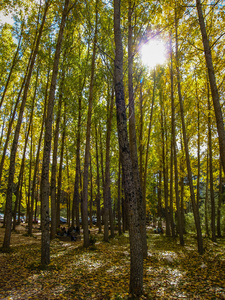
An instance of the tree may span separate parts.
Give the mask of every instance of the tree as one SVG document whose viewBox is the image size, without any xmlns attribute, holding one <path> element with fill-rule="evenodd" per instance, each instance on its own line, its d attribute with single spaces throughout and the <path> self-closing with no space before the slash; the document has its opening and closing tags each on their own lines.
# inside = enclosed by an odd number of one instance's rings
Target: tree
<svg viewBox="0 0 225 300">
<path fill-rule="evenodd" d="M 137 146 L 136 130 L 135 113 L 134 101 L 133 84 L 133 53 L 132 30 L 132 5 L 131 0 L 129 0 L 128 21 L 128 79 L 129 101 L 129 137 L 130 149 L 132 164 L 134 180 L 135 187 L 136 191 L 137 203 L 139 218 L 142 243 L 143 258 L 147 258 L 147 250 L 146 229 L 146 214 L 144 208 L 143 197 L 141 185 L 141 181 L 139 171 L 138 161 Z"/>
<path fill-rule="evenodd" d="M 112 89 L 111 96 L 111 98 L 109 92 L 108 93 L 108 101 L 107 108 L 108 106 L 107 113 L 108 111 L 107 126 L 106 149 L 106 157 L 105 161 L 106 161 L 105 167 L 105 171 L 104 200 L 104 241 L 108 242 L 109 237 L 108 234 L 110 210 L 112 209 L 111 205 L 110 180 L 110 142 L 112 119 L 113 111 L 114 97 L 114 93 Z M 113 236 L 114 238 L 114 225 L 111 218 L 111 220 L 110 225 L 112 238 Z"/>
<path fill-rule="evenodd" d="M 211 51 L 211 47 L 210 46 L 205 23 L 202 10 L 201 0 L 196 0 L 196 4 L 198 15 L 199 22 L 202 38 L 204 49 L 205 58 L 207 67 L 210 85 L 213 102 L 215 115 L 216 117 L 217 129 L 219 137 L 219 141 L 221 160 L 223 166 L 223 170 L 225 174 L 225 132 L 224 128 L 222 111 L 221 109 L 219 95 L 216 81 L 213 63 Z"/>
<path fill-rule="evenodd" d="M 50 262 L 50 247 L 49 224 L 49 171 L 50 157 L 52 134 L 52 124 L 54 101 L 55 97 L 56 83 L 57 78 L 59 61 L 60 57 L 60 53 L 67 14 L 68 14 L 69 0 L 65 0 L 58 36 L 55 53 L 51 83 L 47 107 L 47 115 L 45 123 L 44 149 L 43 154 L 43 159 L 41 181 L 41 224 L 42 228 L 41 253 L 41 261 L 42 265 L 48 265 Z"/>
<path fill-rule="evenodd" d="M 181 84 L 180 71 L 179 62 L 178 41 L 178 19 L 175 11 L 175 19 L 176 41 L 176 63 L 177 77 L 178 95 L 180 106 L 180 110 L 182 126 L 183 138 L 186 157 L 186 161 L 188 174 L 188 178 L 191 196 L 192 205 L 193 209 L 194 216 L 196 229 L 197 233 L 198 251 L 202 255 L 204 250 L 203 247 L 203 243 L 201 227 L 200 221 L 199 210 L 197 206 L 195 201 L 195 197 L 193 185 L 192 173 L 190 159 L 189 153 L 188 142 L 184 117 L 184 112 L 182 95 L 181 90 Z"/>
<path fill-rule="evenodd" d="M 115 50 L 115 66 L 114 73 L 115 89 L 117 113 L 117 122 L 119 145 L 121 153 L 122 171 L 124 175 L 124 185 L 126 200 L 128 202 L 129 212 L 128 210 L 129 218 L 130 251 L 131 258 L 130 273 L 130 293 L 138 296 L 142 294 L 143 290 L 143 258 L 142 243 L 138 213 L 136 193 L 134 183 L 131 158 L 130 153 L 130 148 L 128 139 L 126 111 L 124 97 L 123 74 L 123 52 L 120 22 L 120 1 L 114 0 L 114 28 Z"/>
<path fill-rule="evenodd" d="M 98 0 L 96 0 L 95 22 L 95 29 L 93 45 L 92 61 L 91 66 L 91 77 L 90 82 L 88 110 L 86 138 L 85 155 L 84 167 L 83 184 L 83 208 L 82 220 L 84 235 L 84 247 L 88 248 L 89 244 L 88 219 L 88 172 L 90 160 L 90 146 L 91 124 L 91 119 L 92 109 L 93 99 L 94 77 L 95 68 L 96 50 L 97 39 L 98 25 Z"/>
</svg>

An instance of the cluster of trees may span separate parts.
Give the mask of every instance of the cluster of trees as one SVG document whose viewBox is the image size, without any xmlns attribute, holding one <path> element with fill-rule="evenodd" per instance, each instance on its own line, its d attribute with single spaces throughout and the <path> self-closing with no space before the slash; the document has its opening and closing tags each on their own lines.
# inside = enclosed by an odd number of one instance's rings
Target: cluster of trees
<svg viewBox="0 0 225 300">
<path fill-rule="evenodd" d="M 104 223 L 104 240 L 108 242 L 109 232 L 114 236 L 114 225 L 117 218 L 119 232 L 130 228 L 131 263 L 130 292 L 141 295 L 143 283 L 143 257 L 147 257 L 146 230 L 146 215 L 165 219 L 167 235 L 175 236 L 178 232 L 182 246 L 184 244 L 185 222 L 185 213 L 193 211 L 199 253 L 203 253 L 203 230 L 215 241 L 216 235 L 221 236 L 223 200 L 223 173 L 225 169 L 225 136 L 223 122 L 225 47 L 223 30 L 225 21 L 225 13 L 223 1 L 169 1 L 101 1 L 47 0 L 38 2 L 33 0 L 8 1 L 3 4 L 2 10 L 14 15 L 14 25 L 2 24 L 0 28 L 0 106 L 1 110 L 0 127 L 0 207 L 5 213 L 5 234 L 3 249 L 7 250 L 10 245 L 12 222 L 15 230 L 17 212 L 26 211 L 28 222 L 28 232 L 32 234 L 32 220 L 37 217 L 41 205 L 42 247 L 42 264 L 50 264 L 50 234 L 53 239 L 60 219 L 60 210 L 66 205 L 67 217 L 72 226 L 79 226 L 81 217 L 84 234 L 84 246 L 89 247 L 88 218 L 97 215 L 97 225 L 101 233 L 102 218 Z M 155 36 L 166 39 L 168 47 L 168 63 L 150 71 L 142 64 L 139 52 L 142 45 Z"/>
</svg>

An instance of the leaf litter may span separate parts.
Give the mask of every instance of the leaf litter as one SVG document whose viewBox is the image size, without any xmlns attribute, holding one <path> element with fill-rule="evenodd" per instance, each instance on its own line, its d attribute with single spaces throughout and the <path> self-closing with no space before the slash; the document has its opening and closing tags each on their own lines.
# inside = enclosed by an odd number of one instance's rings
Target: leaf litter
<svg viewBox="0 0 225 300">
<path fill-rule="evenodd" d="M 56 239 L 51 242 L 51 263 L 46 269 L 42 269 L 40 264 L 41 256 L 41 237 L 39 233 L 32 237 L 24 236 L 21 232 L 12 234 L 12 251 L 6 254 L 0 252 L 0 299 L 8 300 L 25 299 L 65 299 L 108 300 L 130 299 L 129 290 L 129 269 L 130 265 L 129 250 L 129 239 L 127 234 L 111 239 L 109 243 L 103 242 L 103 234 L 97 234 L 97 230 L 93 230 L 92 234 L 95 234 L 97 241 L 94 248 L 86 249 L 82 248 L 82 241 L 68 243 Z M 140 299 L 225 299 L 225 277 L 224 273 L 225 265 L 225 238 L 220 238 L 216 244 L 207 239 L 205 241 L 205 252 L 203 256 L 198 255 L 195 245 L 196 241 L 192 235 L 186 235 L 185 239 L 186 245 L 182 248 L 175 239 L 153 233 L 152 229 L 148 228 L 148 257 L 144 261 L 144 294 Z M 0 227 L 0 241 L 2 244 L 4 229 Z"/>
</svg>

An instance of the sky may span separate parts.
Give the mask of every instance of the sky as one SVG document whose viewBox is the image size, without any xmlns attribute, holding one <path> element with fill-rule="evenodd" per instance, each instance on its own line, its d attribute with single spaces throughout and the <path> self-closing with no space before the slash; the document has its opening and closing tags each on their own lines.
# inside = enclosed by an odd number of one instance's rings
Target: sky
<svg viewBox="0 0 225 300">
<path fill-rule="evenodd" d="M 13 21 L 14 22 L 12 18 L 10 17 L 12 16 L 5 16 L 3 13 L 3 11 L 0 11 L 0 25 L 5 24 L 3 23 L 8 23 L 12 25 L 13 25 Z"/>
</svg>

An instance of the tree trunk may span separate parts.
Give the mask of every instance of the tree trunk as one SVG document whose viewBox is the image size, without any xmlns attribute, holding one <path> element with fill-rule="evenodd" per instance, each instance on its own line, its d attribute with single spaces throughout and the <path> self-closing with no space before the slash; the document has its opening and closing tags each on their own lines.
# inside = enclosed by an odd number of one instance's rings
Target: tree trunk
<svg viewBox="0 0 225 300">
<path fill-rule="evenodd" d="M 177 74 L 178 94 L 180 106 L 181 119 L 182 123 L 182 128 L 184 144 L 185 151 L 186 157 L 187 168 L 188 174 L 188 178 L 191 196 L 192 205 L 195 222 L 195 223 L 197 234 L 198 250 L 199 254 L 203 254 L 204 250 L 203 247 L 203 243 L 201 227 L 200 221 L 199 210 L 197 206 L 195 201 L 195 197 L 193 185 L 192 175 L 190 159 L 189 152 L 187 137 L 186 132 L 186 128 L 184 119 L 184 115 L 183 102 L 181 91 L 180 76 L 179 64 L 178 49 L 178 36 L 177 32 L 178 22 L 177 17 L 175 17 L 176 35 L 176 54 Z"/>
<path fill-rule="evenodd" d="M 90 154 L 90 208 L 89 212 L 90 224 L 90 228 L 92 228 L 93 224 L 92 218 L 93 212 L 93 179 L 92 164 L 92 158 Z"/>
<path fill-rule="evenodd" d="M 61 46 L 62 43 L 64 27 L 65 27 L 66 18 L 68 11 L 69 0 L 65 0 L 65 4 L 63 9 L 61 22 L 57 41 L 54 59 L 52 76 L 50 89 L 48 101 L 47 116 L 45 124 L 45 132 L 44 143 L 43 160 L 41 180 L 41 225 L 42 229 L 41 250 L 41 265 L 48 265 L 50 262 L 50 246 L 49 223 L 49 174 L 50 154 L 51 150 L 52 130 L 52 123 L 55 94 L 57 77 Z"/>
<path fill-rule="evenodd" d="M 79 77 L 79 85 L 78 106 L 78 122 L 77 127 L 76 148 L 76 170 L 74 186 L 73 202 L 72 207 L 72 227 L 74 227 L 74 223 L 76 222 L 76 227 L 80 227 L 80 222 L 79 218 L 80 214 L 79 206 L 80 200 L 79 192 L 80 172 L 80 153 L 81 133 L 81 123 L 82 103 L 82 96 L 83 90 L 85 86 L 87 75 L 87 66 L 89 55 L 89 43 L 88 45 L 87 57 L 86 61 L 85 70 L 85 74 L 83 78 Z M 81 59 L 81 48 L 79 48 L 79 59 Z"/>
<path fill-rule="evenodd" d="M 183 150 L 182 135 L 181 133 L 181 152 L 180 167 L 180 174 L 181 172 L 180 179 L 180 191 L 181 209 L 181 223 L 183 234 L 187 233 L 186 232 L 185 227 L 185 222 L 184 205 L 184 169 L 185 159 Z"/>
<path fill-rule="evenodd" d="M 170 48 L 171 54 L 171 104 L 172 116 L 171 120 L 172 124 L 171 125 L 172 131 L 173 151 L 174 166 L 175 180 L 175 186 L 176 202 L 177 214 L 178 224 L 178 228 L 180 241 L 180 245 L 184 245 L 182 222 L 181 221 L 180 202 L 179 194 L 178 181 L 178 173 L 177 156 L 177 152 L 176 135 L 175 116 L 175 109 L 174 96 L 173 77 L 173 68 L 172 49 L 172 41 L 171 44 L 171 50 Z"/>
<path fill-rule="evenodd" d="M 33 209 L 34 203 L 32 200 L 32 195 L 31 182 L 32 168 L 32 164 L 33 152 L 32 148 L 33 144 L 33 140 L 32 138 L 33 136 L 32 131 L 33 117 L 33 113 L 36 97 L 37 90 L 38 84 L 38 79 L 39 73 L 37 69 L 37 74 L 35 86 L 35 90 L 33 99 L 31 115 L 30 120 L 31 134 L 31 138 L 30 155 L 30 163 L 29 184 L 29 191 L 30 205 L 29 210 L 28 227 L 28 234 L 31 235 L 32 233 L 33 215 Z"/>
<path fill-rule="evenodd" d="M 218 199 L 217 216 L 217 234 L 218 238 L 222 237 L 221 230 L 221 211 L 222 195 L 222 168 L 221 159 L 220 161 L 220 167 L 219 184 L 219 194 Z"/>
<path fill-rule="evenodd" d="M 146 214 L 146 194 L 147 178 L 148 160 L 149 148 L 150 138 L 152 125 L 153 111 L 155 99 L 155 92 L 156 82 L 155 69 L 154 72 L 154 76 L 153 91 L 151 107 L 150 119 L 149 123 L 148 132 L 147 144 L 146 153 L 145 162 L 144 175 L 143 192 L 143 196 L 144 204 L 145 216 Z"/>
<path fill-rule="evenodd" d="M 96 181 L 97 189 L 96 201 L 97 211 L 97 226 L 99 230 L 98 233 L 101 233 L 101 216 L 100 199 L 100 180 L 99 163 L 99 159 L 98 140 L 98 136 L 97 125 L 95 126 L 95 130 L 96 148 L 96 159 L 97 177 Z"/>
<path fill-rule="evenodd" d="M 141 79 L 140 86 L 140 93 L 139 102 L 140 116 L 139 120 L 140 124 L 139 133 L 139 166 L 140 180 L 142 192 L 143 198 L 143 202 L 145 214 L 146 216 L 146 205 L 144 197 L 143 184 L 143 154 L 144 150 L 143 143 L 143 128 L 144 124 L 143 119 L 143 99 L 142 88 L 143 82 Z"/>
<path fill-rule="evenodd" d="M 129 100 L 129 134 L 130 150 L 132 163 L 133 173 L 134 185 L 135 183 L 137 201 L 139 218 L 140 227 L 142 243 L 143 258 L 147 258 L 147 249 L 146 228 L 146 212 L 144 208 L 143 199 L 140 176 L 139 171 L 138 161 L 137 146 L 136 129 L 135 112 L 134 100 L 133 85 L 133 57 L 132 26 L 131 21 L 132 13 L 131 0 L 129 0 L 128 23 L 128 78 Z"/>
<path fill-rule="evenodd" d="M 39 166 L 39 160 L 41 147 L 42 137 L 43 137 L 44 125 L 46 116 L 47 102 L 48 91 L 50 72 L 50 67 L 48 70 L 47 77 L 47 81 L 46 85 L 45 94 L 44 107 L 43 116 L 40 133 L 38 144 L 37 152 L 36 157 L 34 169 L 32 185 L 31 200 L 31 207 L 33 207 L 34 206 L 35 194 L 36 183 Z M 36 222 L 36 214 L 37 206 L 37 202 L 36 200 L 35 211 L 35 216 L 34 218 Z M 32 225 L 30 229 L 29 227 L 30 234 L 32 234 Z"/>
<path fill-rule="evenodd" d="M 208 91 L 208 144 L 209 162 L 209 166 L 210 184 L 210 190 L 211 208 L 211 222 L 212 240 L 214 242 L 216 242 L 216 230 L 215 223 L 216 219 L 215 212 L 215 201 L 214 196 L 213 177 L 213 168 L 212 149 L 212 142 L 211 123 L 211 108 L 210 101 L 209 88 Z"/>
<path fill-rule="evenodd" d="M 118 169 L 118 194 L 117 201 L 118 223 L 118 232 L 120 236 L 122 234 L 121 221 L 121 166 L 120 159 L 120 155 L 119 153 Z"/>
<path fill-rule="evenodd" d="M 111 98 L 109 94 L 108 97 L 108 107 L 107 112 L 108 110 L 107 125 L 106 148 L 106 156 L 105 163 L 106 161 L 105 168 L 105 176 L 104 197 L 104 241 L 108 242 L 109 237 L 108 228 L 110 212 L 111 208 L 112 210 L 111 203 L 110 182 L 110 141 L 112 122 L 114 98 L 114 93 L 112 89 L 112 91 Z M 110 222 L 110 226 L 114 226 L 113 222 Z M 113 229 L 111 227 L 111 234 Z"/>
<path fill-rule="evenodd" d="M 91 117 L 92 111 L 93 95 L 94 81 L 95 67 L 96 51 L 97 43 L 98 21 L 98 0 L 96 0 L 96 5 L 95 26 L 95 31 L 93 45 L 93 52 L 92 56 L 91 73 L 90 85 L 89 94 L 89 99 L 87 123 L 85 154 L 84 168 L 83 183 L 83 208 L 82 220 L 83 226 L 84 240 L 83 244 L 86 249 L 89 245 L 89 241 L 88 220 L 88 172 L 90 160 L 90 147 L 91 125 Z"/>
<path fill-rule="evenodd" d="M 70 181 L 71 183 L 70 177 L 69 166 L 68 151 L 67 144 L 66 146 L 66 161 L 67 177 L 68 192 L 67 201 L 67 221 L 68 227 L 70 227 L 71 221 L 71 196 Z"/>
<path fill-rule="evenodd" d="M 13 217 L 13 230 L 17 229 L 16 228 L 16 222 L 17 224 L 16 218 L 17 208 L 19 204 L 20 193 L 20 189 L 23 177 L 26 152 L 28 140 L 29 135 L 30 131 L 31 120 L 31 116 L 30 115 L 29 125 L 28 123 L 28 128 L 26 129 L 26 133 L 24 147 L 23 153 L 22 160 L 20 168 L 20 170 L 18 178 L 17 189 L 16 194 L 16 198 L 14 210 Z M 17 220 L 20 221 L 20 219 Z M 33 113 L 33 110 L 32 111 Z"/>
<path fill-rule="evenodd" d="M 50 185 L 51 201 L 51 239 L 54 239 L 56 235 L 57 229 L 57 227 L 60 223 L 60 219 L 59 221 L 60 215 L 59 210 L 56 204 L 56 184 L 57 164 L 58 151 L 59 135 L 59 130 L 61 118 L 62 102 L 63 94 L 64 80 L 65 76 L 65 72 L 63 69 L 62 74 L 62 79 L 61 77 L 59 96 L 58 102 L 57 115 L 55 129 L 54 135 L 53 156 L 52 160 L 51 179 L 51 187 Z"/>
<path fill-rule="evenodd" d="M 81 101 L 82 96 L 80 93 L 78 100 L 79 109 L 78 112 L 78 120 L 77 131 L 76 150 L 76 171 L 74 187 L 73 203 L 72 212 L 72 227 L 74 227 L 74 219 L 76 219 L 76 226 L 78 227 L 80 226 L 79 217 L 79 204 L 80 200 L 79 193 L 80 169 L 80 143 L 81 135 L 80 137 L 81 123 Z"/>
<path fill-rule="evenodd" d="M 142 243 L 139 220 L 137 202 L 136 192 L 134 184 L 132 164 L 130 153 L 130 148 L 128 139 L 126 111 L 125 106 L 123 79 L 123 52 L 120 22 L 120 0 L 114 0 L 114 27 L 115 49 L 115 66 L 114 73 L 117 114 L 117 121 L 119 144 L 121 155 L 122 168 L 124 175 L 124 184 L 126 199 L 129 204 L 129 225 L 130 247 L 131 264 L 130 267 L 130 294 L 140 296 L 143 292 L 143 258 Z"/>
<path fill-rule="evenodd" d="M 173 209 L 173 177 L 174 179 L 173 173 L 173 169 L 174 161 L 173 156 L 174 158 L 173 151 L 173 140 L 171 137 L 171 147 L 170 170 L 170 223 L 172 236 L 174 239 L 175 235 L 175 228 L 174 224 Z"/>
<path fill-rule="evenodd" d="M 214 70 L 212 59 L 211 50 L 207 34 L 206 27 L 202 11 L 201 0 L 196 0 L 197 11 L 198 13 L 199 22 L 202 38 L 204 49 L 206 64 L 207 66 L 210 85 L 213 102 L 216 119 L 217 127 L 218 134 L 219 138 L 220 153 L 224 174 L 225 172 L 225 132 L 224 128 L 222 111 L 221 109 L 219 96 Z"/>
<path fill-rule="evenodd" d="M 66 117 L 65 112 L 66 110 L 64 105 L 64 117 L 63 126 L 62 139 L 61 144 L 60 161 L 59 165 L 58 182 L 58 187 L 57 200 L 56 204 L 57 208 L 57 223 L 59 226 L 60 222 L 60 204 L 62 201 L 61 197 L 62 193 L 62 189 L 61 191 L 62 185 L 62 173 L 63 161 L 64 147 L 65 143 L 66 129 Z"/>
<path fill-rule="evenodd" d="M 161 116 L 161 128 L 162 148 L 162 155 L 163 173 L 164 189 L 165 209 L 166 229 L 166 235 L 169 236 L 170 236 L 169 216 L 168 211 L 168 177 L 167 158 L 167 148 L 166 146 L 167 142 L 165 138 L 165 132 L 166 128 L 165 119 L 164 113 L 165 114 L 164 110 L 164 106 L 162 92 L 160 92 L 160 96 Z"/>
<path fill-rule="evenodd" d="M 207 160 L 206 175 L 206 188 L 205 203 L 205 226 L 206 236 L 209 237 L 209 232 L 208 217 L 208 172 L 209 174 L 208 169 L 208 152 L 207 154 Z"/>
</svg>

